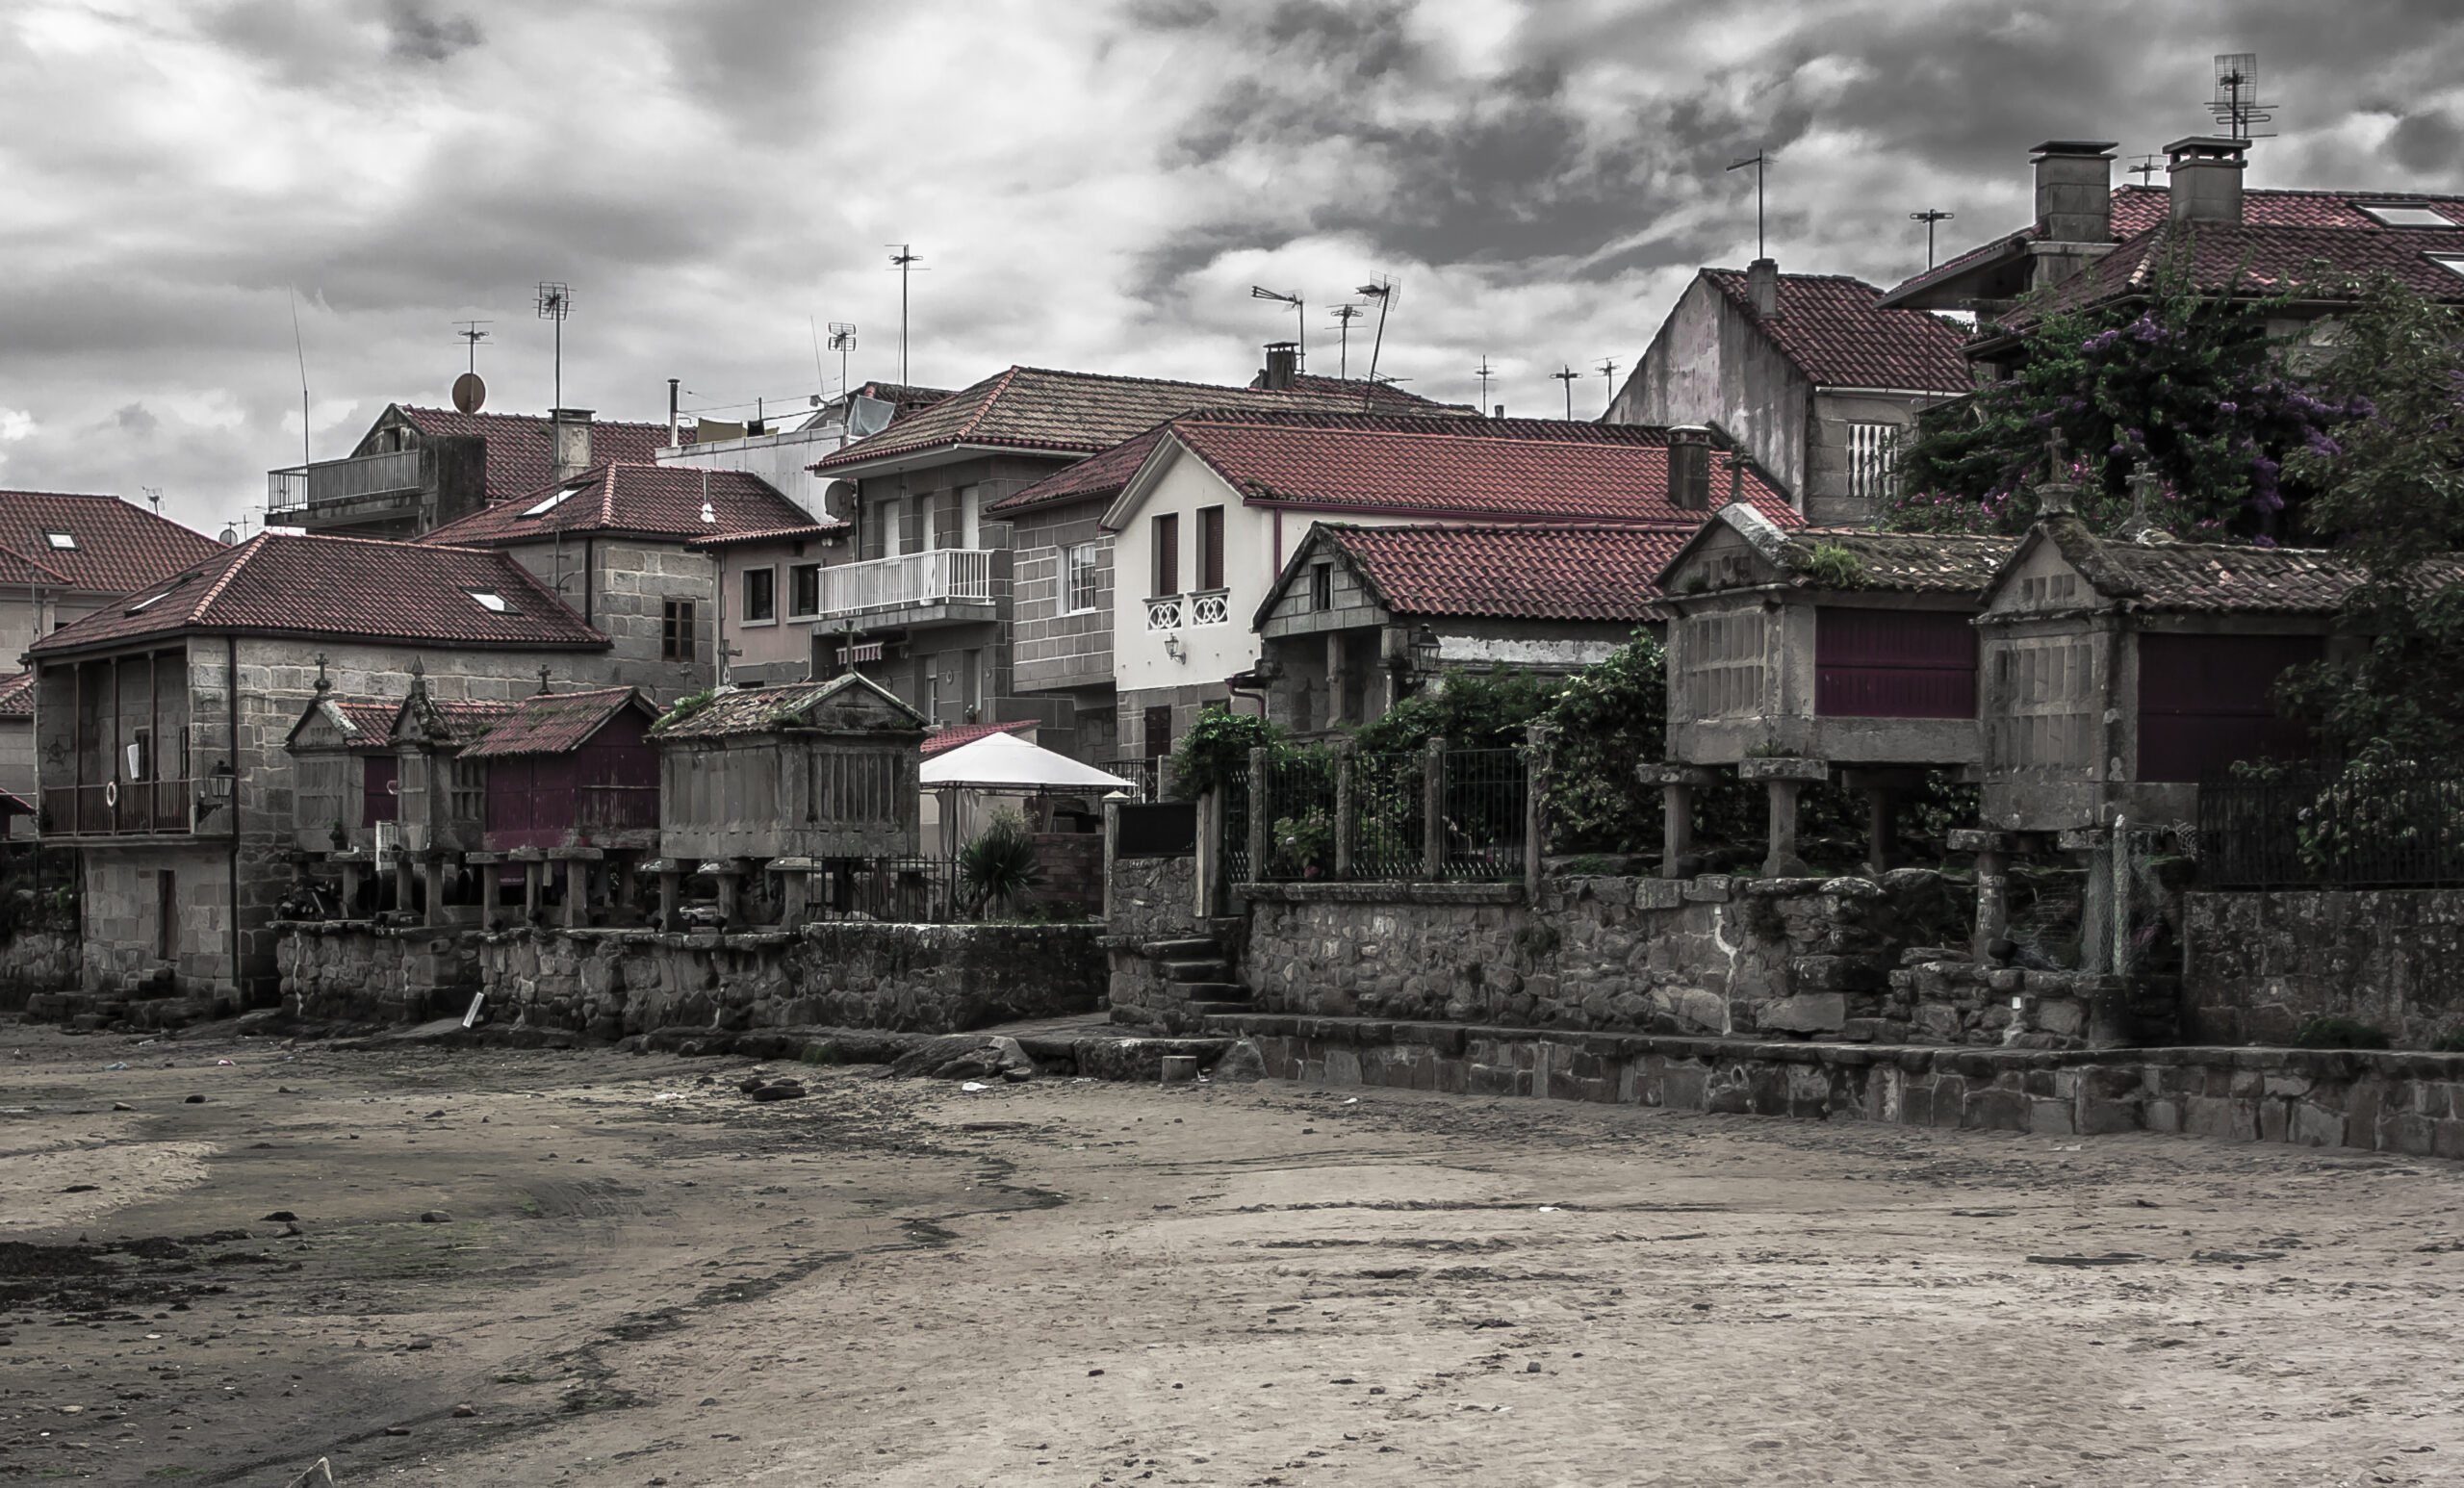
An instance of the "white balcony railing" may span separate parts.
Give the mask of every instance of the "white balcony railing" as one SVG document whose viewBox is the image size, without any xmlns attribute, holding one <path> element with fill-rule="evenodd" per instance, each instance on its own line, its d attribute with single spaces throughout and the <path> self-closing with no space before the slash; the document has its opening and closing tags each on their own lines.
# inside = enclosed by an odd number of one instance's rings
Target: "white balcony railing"
<svg viewBox="0 0 2464 1488">
<path fill-rule="evenodd" d="M 954 602 L 993 603 L 992 551 L 982 549 L 941 549 L 821 569 L 818 615 L 827 619 Z"/>
<path fill-rule="evenodd" d="M 1189 625 L 1194 628 L 1226 624 L 1230 619 L 1228 590 L 1219 589 L 1193 594 L 1189 601 Z"/>
<path fill-rule="evenodd" d="M 372 496 L 420 491 L 421 487 L 420 451 L 416 448 L 269 472 L 269 514 L 301 511 L 321 505 Z"/>
<path fill-rule="evenodd" d="M 1179 629 L 1183 622 L 1185 596 L 1174 595 L 1149 599 L 1146 603 L 1147 623 L 1145 628 L 1150 631 L 1168 631 Z"/>
</svg>

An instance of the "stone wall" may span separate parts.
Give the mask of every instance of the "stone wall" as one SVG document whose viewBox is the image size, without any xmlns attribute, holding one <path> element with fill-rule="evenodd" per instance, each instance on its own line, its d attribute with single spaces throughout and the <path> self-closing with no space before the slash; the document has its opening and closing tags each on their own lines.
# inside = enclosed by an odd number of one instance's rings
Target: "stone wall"
<svg viewBox="0 0 2464 1488">
<path fill-rule="evenodd" d="M 69 932 L 20 930 L 0 946 L 0 1010 L 22 1010 L 31 994 L 77 988 L 80 979 L 81 944 L 79 936 Z"/>
<path fill-rule="evenodd" d="M 1051 833 L 1033 835 L 1038 865 L 1043 876 L 1043 884 L 1022 895 L 1022 906 L 1100 911 L 1104 893 L 1104 838 L 1100 833 Z"/>
<path fill-rule="evenodd" d="M 1547 879 L 1537 905 L 1524 903 L 1520 885 L 1244 885 L 1251 909 L 1245 970 L 1249 987 L 1266 1010 L 1320 1015 L 1412 1018 L 1561 1029 L 1741 1035 L 1769 1032 L 1893 1043 L 1923 1036 L 1998 1041 L 2009 1017 L 1933 1018 L 1925 1035 L 1914 1026 L 1915 979 L 1895 987 L 1892 975 L 1912 950 L 1934 964 L 1960 954 L 1940 944 L 1963 931 L 1968 909 L 1936 872 L 1911 869 L 1867 879 Z"/>
<path fill-rule="evenodd" d="M 1375 1087 L 1630 1104 L 1681 1111 L 1798 1116 L 2069 1137 L 2138 1131 L 2464 1159 L 2464 1056 L 2196 1047 L 2106 1052 L 1899 1048 L 1886 1050 L 1833 1043 L 1773 1043 L 1618 1034 L 1553 1035 L 1532 1030 L 1250 1015 L 1214 1020 L 1219 1033 L 1239 1033 L 1258 1046 L 1268 1076 L 1343 1087 Z"/>
<path fill-rule="evenodd" d="M 2362 891 L 2191 892 L 2184 897 L 2184 1037 L 2207 1043 L 2284 1043 L 2312 1016 L 2339 1015 L 2380 1028 L 2401 1046 L 2426 1047 L 2441 1035 L 2464 1029 L 2464 889 Z"/>
<path fill-rule="evenodd" d="M 460 1013 L 482 985 L 477 932 L 420 927 L 378 927 L 365 921 L 277 922 L 275 957 L 283 1008 L 296 1016 L 319 1019 L 409 1021 Z"/>
<path fill-rule="evenodd" d="M 1112 863 L 1103 944 L 1108 958 L 1107 997 L 1116 1021 L 1168 1025 L 1171 1020 L 1159 1012 L 1177 1000 L 1156 962 L 1142 953 L 1142 946 L 1205 936 L 1207 929 L 1195 910 L 1197 859 L 1189 858 L 1117 859 Z"/>
<path fill-rule="evenodd" d="M 679 1026 L 726 1030 L 813 1025 L 937 1033 L 962 1032 L 995 1023 L 1095 1011 L 1106 984 L 1100 925 L 1058 926 L 893 924 L 839 921 L 806 925 L 796 932 L 672 935 L 644 931 L 518 931 L 477 936 L 480 977 L 495 1017 L 610 1039 Z"/>
</svg>

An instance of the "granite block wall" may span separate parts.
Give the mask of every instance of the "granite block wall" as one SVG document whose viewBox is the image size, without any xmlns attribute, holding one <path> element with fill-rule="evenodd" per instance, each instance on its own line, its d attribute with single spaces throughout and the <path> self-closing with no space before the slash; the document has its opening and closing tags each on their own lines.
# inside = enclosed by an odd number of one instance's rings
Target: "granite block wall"
<svg viewBox="0 0 2464 1488">
<path fill-rule="evenodd" d="M 2443 1035 L 2464 1030 L 2464 888 L 2357 891 L 2326 890 L 2244 892 L 2194 891 L 2184 897 L 2183 1035 L 2192 1041 L 2218 1043 L 2284 1043 L 2309 1017 L 2344 1016 L 2379 1028 L 2400 1046 L 2425 1047 Z"/>
</svg>

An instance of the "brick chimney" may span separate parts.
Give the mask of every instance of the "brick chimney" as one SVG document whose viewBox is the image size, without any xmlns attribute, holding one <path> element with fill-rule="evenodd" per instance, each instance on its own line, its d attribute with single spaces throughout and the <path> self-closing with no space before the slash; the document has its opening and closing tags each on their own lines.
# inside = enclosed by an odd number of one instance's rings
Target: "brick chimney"
<svg viewBox="0 0 2464 1488">
<path fill-rule="evenodd" d="M 2036 145 L 2031 154 L 2035 176 L 2036 229 L 2041 239 L 2054 242 L 2105 244 L 2112 241 L 2110 167 L 2117 141 L 2054 140 Z"/>
<path fill-rule="evenodd" d="M 2170 187 L 2170 219 L 2174 222 L 2198 221 L 2240 222 L 2242 218 L 2244 173 L 2246 166 L 2246 155 L 2249 141 L 2221 137 L 2189 137 L 2165 145 Z"/>
<path fill-rule="evenodd" d="M 1758 316 L 1764 319 L 1777 319 L 1781 314 L 1779 271 L 1775 261 L 1768 258 L 1758 258 L 1750 264 L 1747 272 L 1747 290 L 1749 300 Z"/>
<path fill-rule="evenodd" d="M 578 475 L 590 467 L 593 410 L 583 409 L 552 409 L 551 413 L 552 480 L 564 480 Z"/>
<path fill-rule="evenodd" d="M 1265 348 L 1265 367 L 1259 386 L 1267 390 L 1289 391 L 1295 388 L 1297 374 L 1297 349 L 1296 342 L 1268 343 Z"/>
</svg>

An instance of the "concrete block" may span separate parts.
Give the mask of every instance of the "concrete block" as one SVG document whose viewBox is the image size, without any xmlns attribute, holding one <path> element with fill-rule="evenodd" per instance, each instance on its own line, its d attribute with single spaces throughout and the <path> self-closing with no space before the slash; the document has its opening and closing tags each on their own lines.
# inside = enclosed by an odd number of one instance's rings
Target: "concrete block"
<svg viewBox="0 0 2464 1488">
<path fill-rule="evenodd" d="M 1761 1005 L 1758 1011 L 1758 1023 L 1764 1029 L 1788 1032 L 1831 1033 L 1839 1031 L 1847 1020 L 1846 998 L 1836 991 L 1784 998 Z"/>
<path fill-rule="evenodd" d="M 2036 1135 L 2046 1136 L 2067 1136 L 2075 1134 L 2073 1102 L 2064 1099 L 2044 1097 L 2030 1097 L 2027 1130 Z"/>
<path fill-rule="evenodd" d="M 1672 911 L 1681 909 L 1685 900 L 1687 885 L 1681 881 L 1671 879 L 1642 879 L 1637 882 L 1635 908 L 1644 911 Z"/>
</svg>

